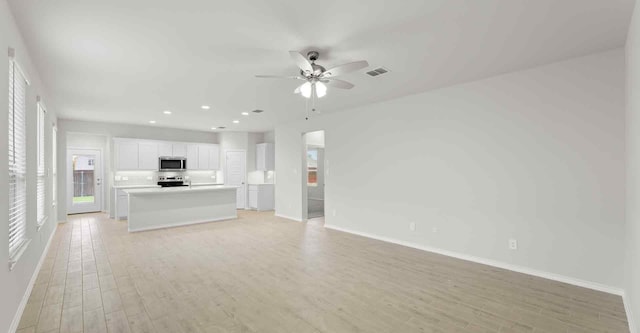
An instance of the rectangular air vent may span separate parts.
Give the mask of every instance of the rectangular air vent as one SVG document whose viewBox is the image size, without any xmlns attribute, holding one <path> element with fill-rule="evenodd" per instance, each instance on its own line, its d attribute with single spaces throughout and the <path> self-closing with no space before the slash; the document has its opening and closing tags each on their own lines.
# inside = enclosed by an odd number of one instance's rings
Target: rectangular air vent
<svg viewBox="0 0 640 333">
<path fill-rule="evenodd" d="M 254 113 L 260 113 L 264 112 L 264 110 L 258 109 L 251 111 Z"/>
<path fill-rule="evenodd" d="M 373 77 L 384 74 L 388 72 L 389 72 L 389 70 L 383 67 L 380 67 L 378 68 L 367 72 L 365 73 Z"/>
<path fill-rule="evenodd" d="M 227 127 L 223 126 L 219 126 L 221 127 L 217 127 L 217 129 L 224 129 Z"/>
</svg>

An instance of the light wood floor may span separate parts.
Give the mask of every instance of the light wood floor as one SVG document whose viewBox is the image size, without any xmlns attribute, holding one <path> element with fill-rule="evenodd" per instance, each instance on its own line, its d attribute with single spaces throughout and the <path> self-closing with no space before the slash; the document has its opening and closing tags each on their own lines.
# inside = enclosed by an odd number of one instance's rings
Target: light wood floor
<svg viewBox="0 0 640 333">
<path fill-rule="evenodd" d="M 240 212 L 239 219 L 185 227 L 129 234 L 124 221 L 109 220 L 102 214 L 70 216 L 69 223 L 59 226 L 22 318 L 19 332 L 343 332 L 628 332 L 625 314 L 620 297 L 425 252 L 326 229 L 319 223 L 304 224 L 273 217 L 273 213 Z"/>
</svg>

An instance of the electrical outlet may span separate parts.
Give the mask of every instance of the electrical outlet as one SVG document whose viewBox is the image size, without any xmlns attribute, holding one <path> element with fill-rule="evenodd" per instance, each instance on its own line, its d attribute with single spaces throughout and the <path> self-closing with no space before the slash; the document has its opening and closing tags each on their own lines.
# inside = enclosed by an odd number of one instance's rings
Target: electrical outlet
<svg viewBox="0 0 640 333">
<path fill-rule="evenodd" d="M 438 231 L 438 227 L 433 227 L 432 230 L 433 233 L 437 233 Z"/>
<path fill-rule="evenodd" d="M 120 181 L 122 177 L 118 175 L 117 174 L 114 178 L 115 181 Z"/>
<path fill-rule="evenodd" d="M 147 176 L 146 178 L 147 180 L 151 180 L 154 178 L 151 176 Z"/>
<path fill-rule="evenodd" d="M 129 180 L 128 177 L 124 176 L 123 178 L 122 176 L 122 180 L 126 181 Z"/>
<path fill-rule="evenodd" d="M 335 217 L 337 214 L 336 209 L 333 209 L 332 211 L 332 215 Z"/>
<path fill-rule="evenodd" d="M 414 222 L 410 222 L 409 224 L 409 228 L 411 231 L 415 231 L 416 229 L 416 223 Z"/>
<path fill-rule="evenodd" d="M 509 239 L 509 249 L 513 250 L 517 250 L 518 248 L 518 244 L 516 239 Z"/>
</svg>

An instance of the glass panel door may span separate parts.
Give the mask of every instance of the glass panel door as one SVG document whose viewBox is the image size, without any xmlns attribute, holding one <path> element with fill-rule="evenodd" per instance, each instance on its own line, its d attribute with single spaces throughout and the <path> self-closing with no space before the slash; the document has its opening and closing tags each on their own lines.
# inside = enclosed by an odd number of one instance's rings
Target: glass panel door
<svg viewBox="0 0 640 333">
<path fill-rule="evenodd" d="M 101 176 L 101 167 L 100 151 L 94 150 L 69 150 L 68 155 L 68 171 L 70 183 L 68 189 L 69 204 L 68 210 L 70 214 L 90 212 L 96 212 L 101 210 L 101 195 L 102 191 Z"/>
</svg>

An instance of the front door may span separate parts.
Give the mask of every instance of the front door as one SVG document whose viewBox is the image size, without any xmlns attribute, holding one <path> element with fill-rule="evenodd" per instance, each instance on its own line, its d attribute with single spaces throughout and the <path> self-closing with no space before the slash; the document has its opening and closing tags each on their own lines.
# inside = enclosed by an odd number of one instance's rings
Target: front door
<svg viewBox="0 0 640 333">
<path fill-rule="evenodd" d="M 94 212 L 98 212 L 102 210 L 102 176 L 101 151 L 88 149 L 69 149 L 67 153 L 67 173 L 69 181 L 67 187 L 67 203 L 68 213 L 72 214 Z"/>
<path fill-rule="evenodd" d="M 237 193 L 237 209 L 244 209 L 246 204 L 246 151 L 227 151 L 225 157 L 226 155 L 225 181 L 225 185 L 238 186 Z"/>
</svg>

